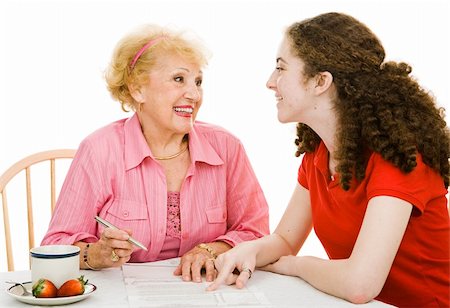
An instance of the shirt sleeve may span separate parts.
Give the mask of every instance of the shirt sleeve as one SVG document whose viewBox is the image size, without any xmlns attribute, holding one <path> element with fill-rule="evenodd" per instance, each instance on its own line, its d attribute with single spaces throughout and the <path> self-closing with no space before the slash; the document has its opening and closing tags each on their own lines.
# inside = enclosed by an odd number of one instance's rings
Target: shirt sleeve
<svg viewBox="0 0 450 308">
<path fill-rule="evenodd" d="M 424 212 L 426 204 L 432 199 L 447 193 L 442 179 L 438 173 L 430 167 L 423 163 L 420 153 L 417 156 L 417 165 L 410 173 L 404 173 L 397 167 L 382 158 L 380 154 L 374 153 L 369 161 L 366 171 L 366 177 L 368 177 L 367 192 L 367 198 L 368 200 L 376 196 L 385 195 L 399 198 L 412 204 L 420 213 Z"/>
<path fill-rule="evenodd" d="M 60 192 L 56 206 L 49 225 L 49 228 L 42 241 L 41 245 L 58 244 L 72 244 L 79 241 L 94 242 L 98 240 L 96 236 L 96 223 L 94 218 L 101 203 L 101 188 L 99 167 L 94 152 L 93 148 L 86 139 L 80 145 L 70 167 Z"/>
<path fill-rule="evenodd" d="M 309 188 L 307 176 L 307 172 L 306 172 L 308 168 L 307 166 L 312 160 L 311 158 L 312 154 L 307 153 L 303 156 L 301 164 L 298 171 L 298 177 L 297 179 L 299 184 L 303 186 L 305 188 L 309 190 Z"/>
<path fill-rule="evenodd" d="M 233 246 L 241 242 L 259 238 L 269 233 L 269 225 L 268 206 L 265 197 L 252 168 L 250 162 L 242 145 L 239 141 L 230 139 L 227 146 L 228 152 L 227 166 L 228 170 L 227 175 L 227 232 L 223 235 L 218 237 L 216 240 L 224 241 Z"/>
</svg>

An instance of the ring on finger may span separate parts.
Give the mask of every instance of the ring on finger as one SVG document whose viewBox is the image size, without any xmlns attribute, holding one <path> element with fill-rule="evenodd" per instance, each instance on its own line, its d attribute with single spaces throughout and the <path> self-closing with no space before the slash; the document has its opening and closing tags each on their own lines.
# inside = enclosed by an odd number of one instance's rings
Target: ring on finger
<svg viewBox="0 0 450 308">
<path fill-rule="evenodd" d="M 111 255 L 110 259 L 111 257 L 111 261 L 115 262 L 119 261 L 120 258 L 116 253 L 114 249 L 112 249 Z"/>
<path fill-rule="evenodd" d="M 249 276 L 248 279 L 250 279 L 252 275 L 253 272 L 249 269 L 250 268 L 245 267 L 239 272 L 243 273 L 241 272 L 247 272 Z"/>
</svg>

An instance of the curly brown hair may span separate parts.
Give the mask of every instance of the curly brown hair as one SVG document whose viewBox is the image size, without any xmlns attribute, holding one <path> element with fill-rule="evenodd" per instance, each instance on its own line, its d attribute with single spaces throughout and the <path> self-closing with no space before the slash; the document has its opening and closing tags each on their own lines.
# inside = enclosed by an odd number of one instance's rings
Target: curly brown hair
<svg viewBox="0 0 450 308">
<path fill-rule="evenodd" d="M 449 130 L 444 119 L 444 109 L 436 106 L 434 97 L 419 85 L 411 75 L 412 68 L 407 63 L 385 62 L 385 52 L 381 43 L 368 27 L 351 16 L 334 12 L 320 15 L 291 25 L 285 34 L 290 41 L 293 53 L 305 62 L 304 75 L 313 78 L 317 73 L 327 71 L 332 74 L 337 93 L 334 103 L 338 121 L 337 136 L 336 169 L 340 174 L 340 186 L 347 191 L 354 176 L 358 180 L 364 179 L 367 162 L 367 153 L 376 152 L 404 172 L 411 172 L 417 165 L 416 158 L 417 152 L 421 153 L 424 163 L 439 173 L 443 179 L 444 185 L 448 189 L 450 172 L 449 163 L 450 151 Z M 297 149 L 296 156 L 315 150 L 322 139 L 306 124 L 298 123 L 296 143 Z"/>
</svg>

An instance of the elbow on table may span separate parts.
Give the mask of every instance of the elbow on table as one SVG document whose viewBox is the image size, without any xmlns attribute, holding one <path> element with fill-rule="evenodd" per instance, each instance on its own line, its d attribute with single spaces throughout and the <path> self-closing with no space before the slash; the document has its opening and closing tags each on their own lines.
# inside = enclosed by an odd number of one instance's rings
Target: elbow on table
<svg viewBox="0 0 450 308">
<path fill-rule="evenodd" d="M 367 303 L 371 301 L 378 296 L 381 291 L 382 285 L 380 288 L 372 283 L 368 282 L 359 281 L 355 281 L 347 288 L 346 295 L 346 299 L 350 302 L 354 304 L 363 304 Z"/>
</svg>

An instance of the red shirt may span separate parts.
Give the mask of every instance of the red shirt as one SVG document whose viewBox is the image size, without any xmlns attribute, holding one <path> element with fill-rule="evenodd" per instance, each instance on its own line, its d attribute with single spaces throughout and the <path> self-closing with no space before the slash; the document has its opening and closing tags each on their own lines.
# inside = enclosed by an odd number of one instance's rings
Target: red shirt
<svg viewBox="0 0 450 308">
<path fill-rule="evenodd" d="M 449 254 L 450 245 L 449 216 L 447 208 L 446 190 L 439 174 L 423 163 L 421 156 L 417 154 L 417 166 L 412 172 L 405 174 L 392 164 L 386 161 L 377 153 L 372 153 L 369 159 L 364 180 L 359 183 L 353 180 L 350 191 L 344 191 L 339 185 L 339 176 L 331 180 L 328 167 L 328 151 L 322 142 L 315 152 L 305 154 L 299 170 L 298 179 L 299 183 L 310 191 L 314 229 L 330 259 L 344 259 L 349 258 L 360 230 L 368 202 L 372 197 L 384 195 L 399 198 L 413 204 L 413 211 L 400 246 L 382 291 L 376 299 L 393 305 L 407 307 L 450 307 L 450 265 Z"/>
</svg>

